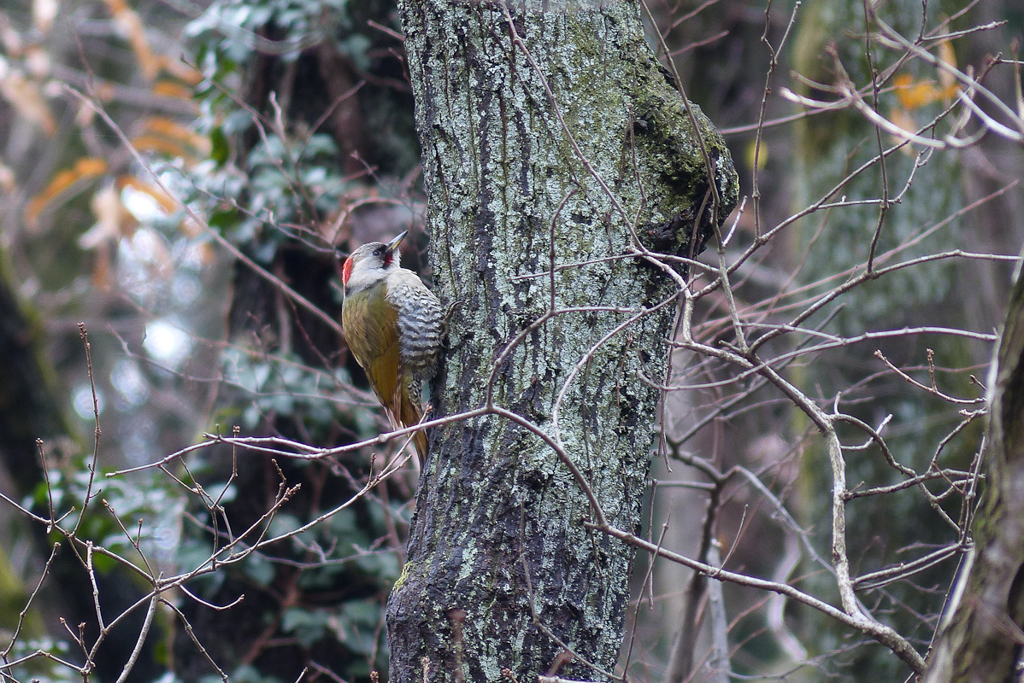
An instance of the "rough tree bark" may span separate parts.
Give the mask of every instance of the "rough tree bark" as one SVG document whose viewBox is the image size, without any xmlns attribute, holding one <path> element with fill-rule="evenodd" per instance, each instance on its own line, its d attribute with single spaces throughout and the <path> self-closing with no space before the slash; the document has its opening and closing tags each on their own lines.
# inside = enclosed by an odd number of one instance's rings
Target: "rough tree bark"
<svg viewBox="0 0 1024 683">
<path fill-rule="evenodd" d="M 444 302 L 456 302 L 447 358 L 432 388 L 435 419 L 494 403 L 519 417 L 488 415 L 448 423 L 432 432 L 430 456 L 424 464 L 406 565 L 387 606 L 392 682 L 499 680 L 503 670 L 521 682 L 548 672 L 575 678 L 606 679 L 619 653 L 632 552 L 624 545 L 585 526 L 597 516 L 566 462 L 533 429 L 550 436 L 585 479 L 610 523 L 635 532 L 652 448 L 660 382 L 666 367 L 666 341 L 678 302 L 680 261 L 672 272 L 646 250 L 691 256 L 736 203 L 736 174 L 723 141 L 695 105 L 690 110 L 646 43 L 636 3 L 473 3 L 408 0 L 401 8 L 423 156 L 436 290 Z"/>
<path fill-rule="evenodd" d="M 1021 632 L 1024 627 L 1024 279 L 1019 275 L 1011 293 L 995 366 L 989 381 L 989 427 L 987 435 L 985 497 L 974 524 L 975 546 L 968 555 L 956 584 L 951 591 L 951 597 L 937 643 L 930 658 L 924 683 L 1000 683 L 1019 680 L 1018 664 L 1022 650 Z"/>
</svg>

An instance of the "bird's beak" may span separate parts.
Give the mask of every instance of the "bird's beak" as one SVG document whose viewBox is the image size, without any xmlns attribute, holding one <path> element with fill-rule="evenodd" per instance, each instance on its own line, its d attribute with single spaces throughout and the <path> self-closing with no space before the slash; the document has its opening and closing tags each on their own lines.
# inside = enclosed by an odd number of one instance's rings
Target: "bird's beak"
<svg viewBox="0 0 1024 683">
<path fill-rule="evenodd" d="M 408 234 L 408 230 L 402 232 L 395 237 L 385 245 L 387 250 L 390 252 L 394 252 L 402 241 Z"/>
</svg>

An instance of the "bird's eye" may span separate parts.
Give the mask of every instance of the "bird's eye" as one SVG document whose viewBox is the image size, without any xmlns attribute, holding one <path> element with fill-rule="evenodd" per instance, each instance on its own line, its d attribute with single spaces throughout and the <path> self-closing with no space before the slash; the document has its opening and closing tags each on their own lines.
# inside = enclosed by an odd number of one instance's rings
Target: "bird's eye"
<svg viewBox="0 0 1024 683">
<path fill-rule="evenodd" d="M 372 252 L 374 256 L 378 257 L 382 255 L 382 249 L 378 248 Z"/>
</svg>

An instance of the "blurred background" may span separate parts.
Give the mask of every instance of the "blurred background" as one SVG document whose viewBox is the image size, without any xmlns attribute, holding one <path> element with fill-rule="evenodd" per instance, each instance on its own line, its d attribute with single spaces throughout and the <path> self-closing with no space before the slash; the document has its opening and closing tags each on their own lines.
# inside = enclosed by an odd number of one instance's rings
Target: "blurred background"
<svg viewBox="0 0 1024 683">
<path fill-rule="evenodd" d="M 99 681 L 116 680 L 137 643 L 141 652 L 128 680 L 297 680 L 367 680 L 388 670 L 382 606 L 399 572 L 417 473 L 411 467 L 315 527 L 303 526 L 347 502 L 382 465 L 369 450 L 313 461 L 213 446 L 146 468 L 212 434 L 271 435 L 322 448 L 352 443 L 388 428 L 338 333 L 340 255 L 368 241 L 411 230 L 402 262 L 429 280 L 413 104 L 396 6 L 388 0 L 6 0 L 0 14 L 0 493 L 41 515 L 52 509 L 112 553 L 169 575 L 207 567 L 157 609 L 144 641 L 145 609 L 136 608 L 101 633 L 84 551 L 52 546 L 58 535 L 10 505 L 0 505 L 0 649 L 6 663 L 46 651 L 3 673 L 19 680 L 83 680 L 76 667 L 89 660 Z M 743 259 L 732 280 L 736 305 L 753 325 L 784 325 L 849 280 L 874 252 L 885 265 L 922 257 L 922 262 L 843 292 L 764 347 L 788 378 L 825 407 L 840 397 L 845 410 L 884 432 L 898 462 L 922 472 L 938 455 L 941 466 L 971 472 L 984 428 L 979 411 L 989 357 L 1024 234 L 1023 147 L 992 133 L 963 148 L 904 145 L 859 174 L 858 167 L 902 140 L 852 108 L 819 111 L 793 100 L 833 101 L 847 78 L 888 122 L 942 140 L 959 86 L 928 61 L 903 59 L 904 48 L 867 32 L 863 2 L 654 1 L 647 22 L 652 48 L 675 62 L 687 93 L 724 132 L 740 175 L 745 208 L 730 218 L 725 259 Z M 678 351 L 661 419 L 665 435 L 655 461 L 647 532 L 681 554 L 715 553 L 734 571 L 786 582 L 836 602 L 818 557 L 829 558 L 831 474 L 813 428 L 782 395 L 713 360 Z M 729 678 L 897 680 L 908 672 L 890 652 L 812 611 L 736 585 L 710 589 L 677 565 L 640 559 L 622 666 L 639 681 L 723 680 L 708 613 L 719 603 L 728 621 Z M 1012 108 L 1021 86 L 1011 59 L 1024 29 L 1024 9 L 1017 0 L 899 2 L 879 9 L 886 23 L 952 67 L 973 74 Z M 910 487 L 851 502 L 848 528 L 855 575 L 867 574 L 962 543 L 966 492 L 935 500 Z M 862 602 L 925 651 L 960 557 L 949 551 L 912 574 L 863 584 Z M 114 557 L 97 554 L 92 570 L 108 621 L 148 595 L 149 586 Z M 865 447 L 847 463 L 849 486 L 878 487 L 901 479 L 875 448 Z M 729 303 L 716 291 L 698 301 L 695 336 L 710 343 L 730 334 Z M 247 529 L 265 528 L 269 538 L 287 536 L 212 572 L 211 554 Z M 966 330 L 976 337 L 927 332 L 871 338 L 864 333 L 927 327 Z M 814 349 L 814 329 L 851 341 Z M 682 640 L 693 645 L 690 661 L 672 666 Z M 858 200 L 898 197 L 880 221 L 878 205 Z M 738 465 L 754 475 L 709 481 Z M 303 484 L 283 505 L 280 481 Z M 712 247 L 702 260 L 718 266 Z"/>
</svg>

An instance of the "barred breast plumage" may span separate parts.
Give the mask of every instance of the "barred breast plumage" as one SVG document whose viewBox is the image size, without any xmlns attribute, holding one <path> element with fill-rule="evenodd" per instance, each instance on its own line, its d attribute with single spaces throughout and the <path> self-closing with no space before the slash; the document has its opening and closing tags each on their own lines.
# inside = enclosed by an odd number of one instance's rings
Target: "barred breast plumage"
<svg viewBox="0 0 1024 683">
<path fill-rule="evenodd" d="M 443 312 L 440 302 L 433 293 L 428 290 L 417 275 L 405 269 L 398 269 L 389 273 L 386 279 L 387 298 L 398 311 L 397 321 L 399 336 L 400 352 L 404 368 L 410 371 L 417 381 L 429 379 L 434 374 L 441 344 L 443 324 Z"/>
</svg>

